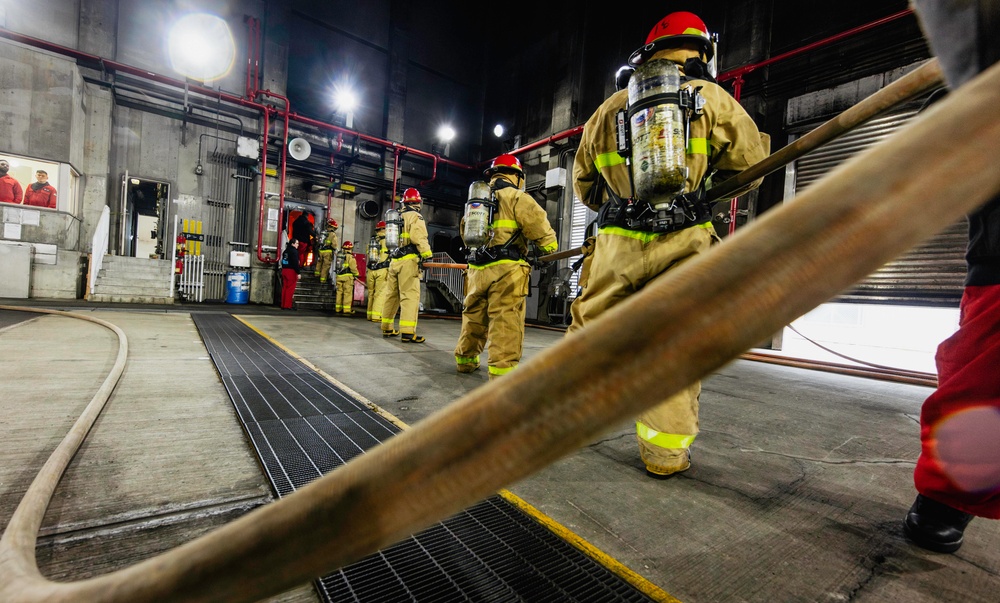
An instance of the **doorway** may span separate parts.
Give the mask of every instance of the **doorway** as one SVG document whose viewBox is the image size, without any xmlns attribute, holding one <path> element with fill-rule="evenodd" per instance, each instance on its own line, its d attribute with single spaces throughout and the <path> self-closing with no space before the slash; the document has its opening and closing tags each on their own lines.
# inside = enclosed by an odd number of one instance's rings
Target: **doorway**
<svg viewBox="0 0 1000 603">
<path fill-rule="evenodd" d="M 300 242 L 299 250 L 302 267 L 311 266 L 316 258 L 316 249 L 318 238 L 322 233 L 317 231 L 317 224 L 323 224 L 322 213 L 318 208 L 312 208 L 305 205 L 286 203 L 283 219 L 284 226 L 281 247 L 284 250 L 284 243 L 293 238 L 298 238 Z"/>
<path fill-rule="evenodd" d="M 167 233 L 165 216 L 169 198 L 169 184 L 165 182 L 132 177 L 125 175 L 123 179 L 123 196 L 124 204 L 121 254 L 125 256 L 158 259 L 164 259 L 165 250 L 170 248 L 165 244 Z"/>
</svg>

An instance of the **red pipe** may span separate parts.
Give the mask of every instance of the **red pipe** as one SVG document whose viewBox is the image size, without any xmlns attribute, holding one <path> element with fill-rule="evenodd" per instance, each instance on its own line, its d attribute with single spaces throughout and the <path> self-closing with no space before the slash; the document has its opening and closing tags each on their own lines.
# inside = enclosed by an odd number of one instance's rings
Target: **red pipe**
<svg viewBox="0 0 1000 603">
<path fill-rule="evenodd" d="M 431 182 L 436 176 L 437 163 L 442 163 L 469 170 L 476 170 L 475 166 L 464 164 L 440 157 L 431 153 L 402 145 L 398 143 L 368 135 L 339 126 L 292 113 L 289 117 L 295 121 L 323 129 L 341 133 L 356 137 L 362 140 L 380 145 L 387 148 L 396 149 L 434 160 L 433 173 L 431 179 L 425 182 Z"/>
<path fill-rule="evenodd" d="M 913 13 L 913 9 L 906 9 L 877 20 L 845 31 L 840 33 L 775 56 L 757 63 L 736 68 L 720 74 L 717 80 L 721 82 L 731 79 L 738 79 L 755 70 L 772 64 L 807 52 L 828 44 L 842 40 L 846 38 L 892 21 L 909 15 Z"/>
<path fill-rule="evenodd" d="M 394 208 L 397 191 L 397 179 L 399 160 L 400 153 L 400 149 L 396 148 L 394 151 L 393 182 L 392 187 L 392 193 L 390 201 L 390 208 Z"/>
<path fill-rule="evenodd" d="M 261 176 L 258 223 L 258 232 L 256 250 L 257 260 L 263 263 L 276 263 L 277 259 L 264 258 L 262 254 L 262 243 L 264 228 L 264 210 L 266 205 L 265 200 L 266 180 L 267 158 L 267 143 L 269 135 L 269 117 L 270 109 L 265 108 L 263 112 L 264 116 L 262 160 L 261 169 Z M 281 229 L 280 216 L 279 212 L 279 234 Z M 276 257 L 280 253 L 281 249 L 276 249 Z M 280 235 L 278 238 L 278 244 L 280 247 Z"/>
<path fill-rule="evenodd" d="M 510 151 L 508 154 L 515 155 L 523 153 L 540 147 L 549 145 L 553 142 L 567 138 L 582 133 L 584 126 L 580 125 L 567 130 L 550 136 Z M 482 162 L 473 168 L 477 170 L 489 165 L 492 160 Z"/>
<path fill-rule="evenodd" d="M 278 94 L 266 89 L 254 91 L 254 99 L 258 96 L 265 96 L 282 100 L 285 104 L 285 110 L 282 112 L 275 111 L 278 115 L 283 115 L 284 123 L 284 128 L 283 137 L 281 145 L 281 168 L 279 184 L 279 225 L 282 218 L 284 209 L 288 143 L 289 129 L 290 103 L 287 97 Z M 258 237 L 258 257 L 262 246 L 262 240 Z M 264 153 L 266 157 L 267 145 L 268 143 L 265 135 L 264 144 Z M 266 177 L 266 173 L 262 174 L 262 190 Z M 266 263 L 277 263 L 277 259 Z M 280 247 L 280 234 L 278 240 Z"/>
<path fill-rule="evenodd" d="M 256 37 L 254 63 L 254 76 L 252 84 L 253 88 L 252 92 L 259 89 L 260 81 L 260 71 L 262 47 L 262 31 L 259 19 L 254 18 L 254 28 Z"/>
<path fill-rule="evenodd" d="M 251 17 L 246 17 L 245 22 L 247 26 L 247 45 L 246 68 L 245 77 L 244 96 L 249 98 L 251 89 L 250 82 L 252 67 L 253 41 L 253 29 Z"/>
</svg>

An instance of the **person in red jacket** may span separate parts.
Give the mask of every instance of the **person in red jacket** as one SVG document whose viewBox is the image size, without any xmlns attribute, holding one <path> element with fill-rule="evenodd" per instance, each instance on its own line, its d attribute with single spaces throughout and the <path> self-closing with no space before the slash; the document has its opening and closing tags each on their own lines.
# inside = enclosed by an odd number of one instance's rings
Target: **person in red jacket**
<svg viewBox="0 0 1000 603">
<path fill-rule="evenodd" d="M 56 190 L 52 185 L 48 184 L 48 176 L 46 171 L 40 169 L 35 172 L 36 182 L 31 184 L 24 192 L 23 203 L 25 205 L 55 209 L 57 201 L 57 195 Z"/>
<path fill-rule="evenodd" d="M 22 203 L 22 188 L 19 182 L 7 173 L 10 167 L 9 162 L 5 159 L 0 159 L 0 202 L 18 204 Z"/>
</svg>

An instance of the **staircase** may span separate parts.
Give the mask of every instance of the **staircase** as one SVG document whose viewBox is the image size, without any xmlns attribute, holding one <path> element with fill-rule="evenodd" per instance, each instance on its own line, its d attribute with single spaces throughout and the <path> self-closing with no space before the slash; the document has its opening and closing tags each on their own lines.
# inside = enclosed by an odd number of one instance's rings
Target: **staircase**
<svg viewBox="0 0 1000 603">
<path fill-rule="evenodd" d="M 94 293 L 89 296 L 89 301 L 100 302 L 123 303 L 174 304 L 174 297 L 170 294 L 171 262 L 164 260 L 105 255 L 96 279 Z"/>
<path fill-rule="evenodd" d="M 318 276 L 314 275 L 312 266 L 302 269 L 301 278 L 297 284 L 293 300 L 297 308 L 315 310 L 333 310 L 335 305 L 335 283 L 328 279 L 326 283 L 321 283 Z"/>
<path fill-rule="evenodd" d="M 431 299 L 434 300 L 434 308 L 453 314 L 461 314 L 463 309 L 463 303 L 447 285 L 445 282 L 427 279 L 425 283 L 426 288 Z"/>
</svg>

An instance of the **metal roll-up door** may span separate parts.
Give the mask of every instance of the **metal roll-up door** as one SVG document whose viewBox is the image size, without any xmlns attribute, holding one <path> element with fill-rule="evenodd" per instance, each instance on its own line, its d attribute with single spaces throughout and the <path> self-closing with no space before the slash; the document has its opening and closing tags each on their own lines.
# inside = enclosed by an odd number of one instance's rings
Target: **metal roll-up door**
<svg viewBox="0 0 1000 603">
<path fill-rule="evenodd" d="M 882 267 L 832 301 L 902 305 L 957 307 L 961 298 L 966 270 L 965 255 L 967 243 L 967 221 L 964 217 L 932 238 L 918 245 Z M 800 193 L 850 157 L 889 137 L 916 115 L 917 109 L 909 109 L 873 119 L 849 133 L 795 161 L 794 170 L 795 193 Z"/>
</svg>

